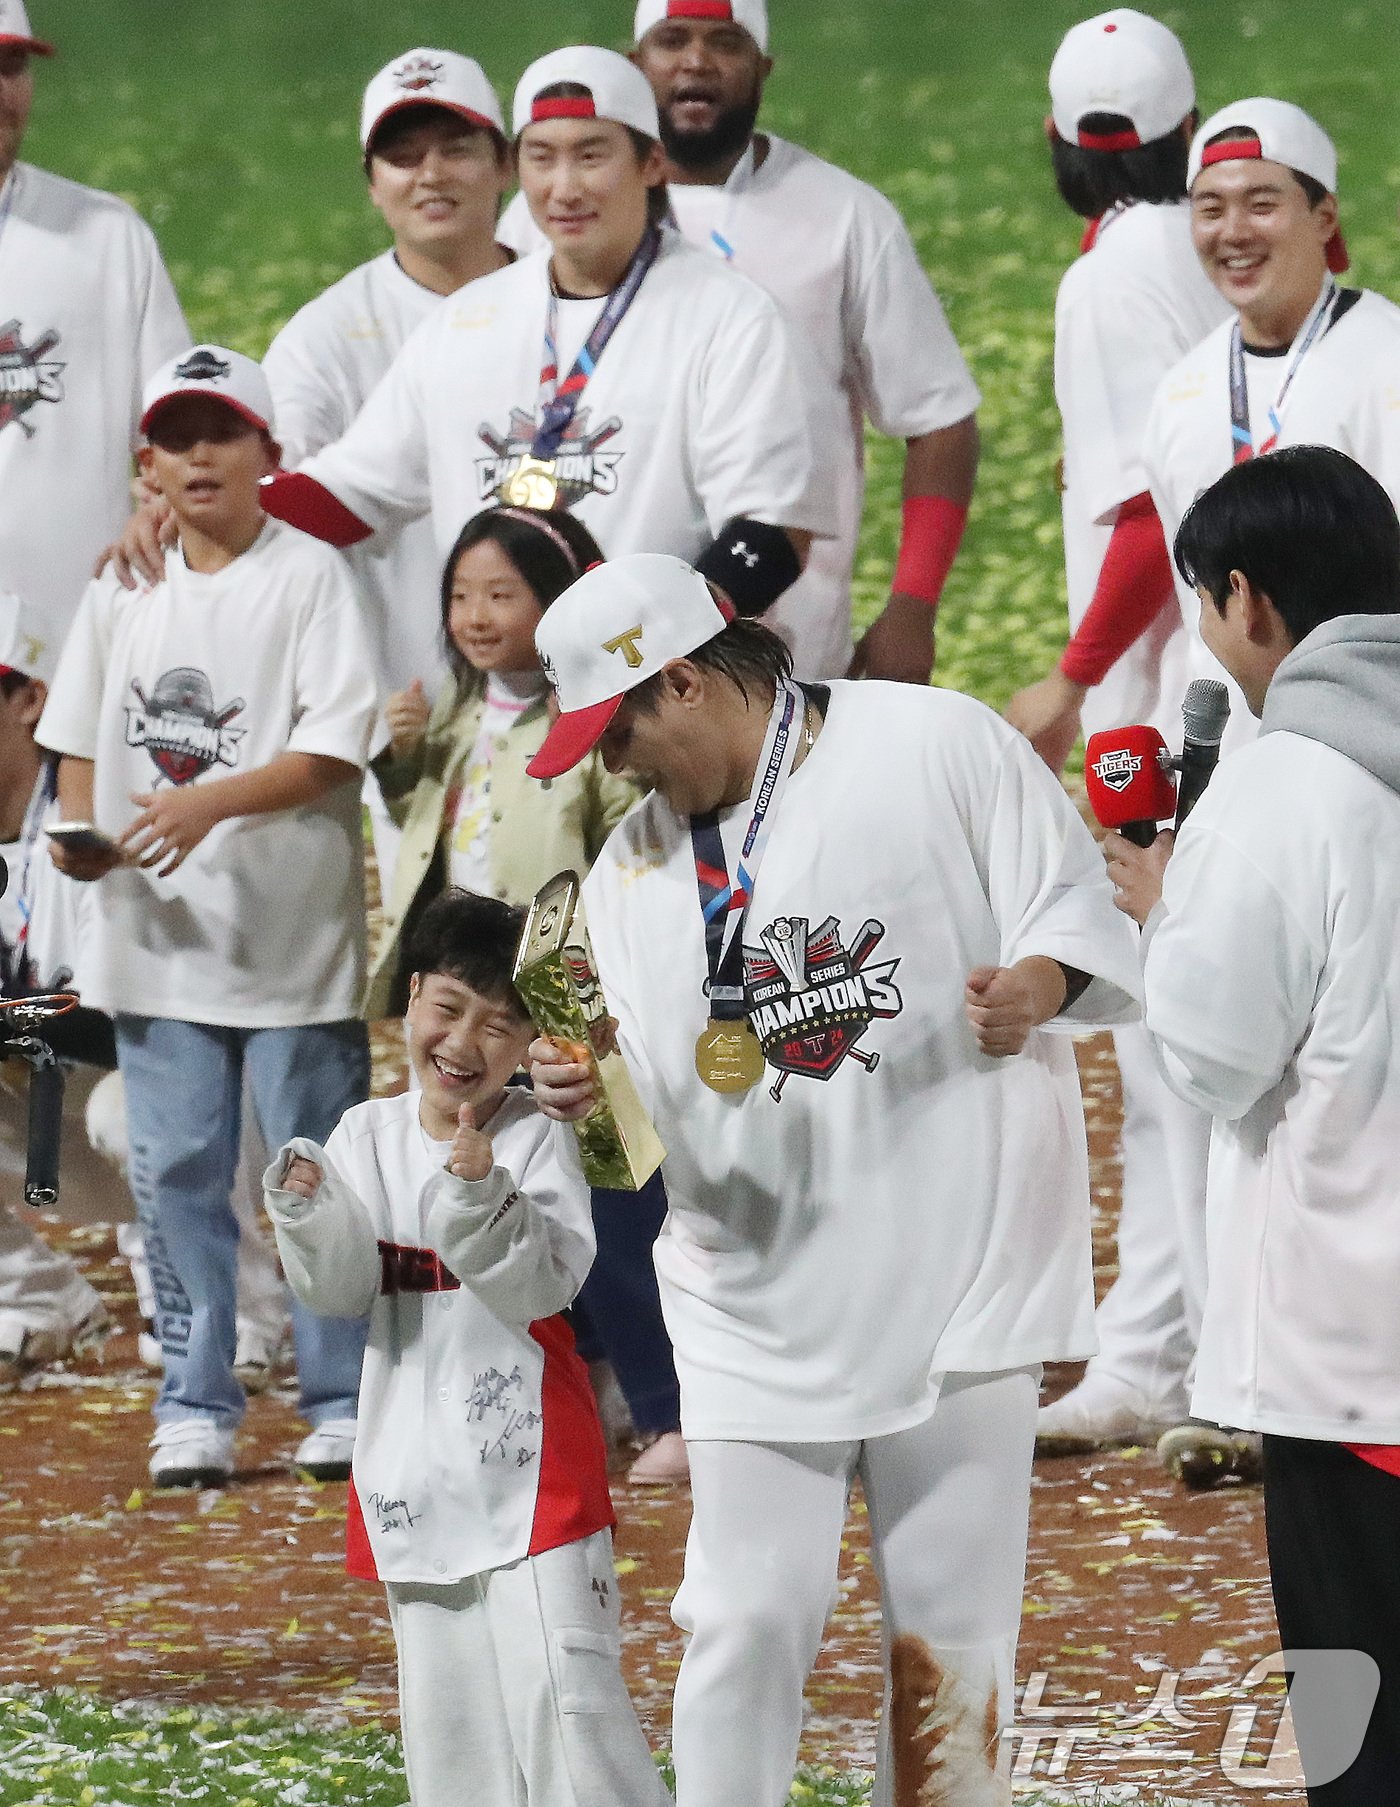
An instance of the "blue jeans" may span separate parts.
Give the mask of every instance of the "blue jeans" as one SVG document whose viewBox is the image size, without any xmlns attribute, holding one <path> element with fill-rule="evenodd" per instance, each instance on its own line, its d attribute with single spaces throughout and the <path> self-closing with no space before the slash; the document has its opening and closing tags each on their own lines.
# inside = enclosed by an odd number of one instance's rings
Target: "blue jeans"
<svg viewBox="0 0 1400 1807">
<path fill-rule="evenodd" d="M 200 1417 L 236 1426 L 246 1403 L 234 1370 L 238 1225 L 231 1198 L 240 1141 L 242 1083 L 245 1066 L 260 1126 L 271 1150 L 298 1134 L 324 1142 L 344 1112 L 369 1094 L 368 1032 L 360 1021 L 277 1029 L 240 1029 L 121 1014 L 116 1019 L 118 1059 L 125 1085 L 130 1149 L 130 1178 L 157 1298 L 156 1332 L 164 1354 L 164 1381 L 154 1409 L 158 1424 Z M 314 1426 L 327 1419 L 355 1416 L 368 1321 L 319 1318 L 293 1300 L 292 1312 L 302 1415 Z"/>
<path fill-rule="evenodd" d="M 671 1346 L 662 1315 L 651 1250 L 667 1214 L 666 1195 L 659 1171 L 636 1193 L 597 1189 L 591 1195 L 597 1243 L 596 1258 L 573 1306 L 580 1351 L 589 1360 L 601 1352 L 610 1360 L 638 1431 L 647 1435 L 677 1430 L 679 1423 L 679 1390 Z"/>
</svg>

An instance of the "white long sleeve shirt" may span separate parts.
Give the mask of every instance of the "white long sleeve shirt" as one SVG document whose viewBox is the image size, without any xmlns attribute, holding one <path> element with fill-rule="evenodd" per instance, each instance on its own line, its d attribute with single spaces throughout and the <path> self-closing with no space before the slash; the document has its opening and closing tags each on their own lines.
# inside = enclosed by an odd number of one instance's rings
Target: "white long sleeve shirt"
<svg viewBox="0 0 1400 1807">
<path fill-rule="evenodd" d="M 606 1458 L 588 1377 L 562 1312 L 588 1273 L 595 1248 L 589 1196 L 569 1132 L 544 1119 L 528 1091 L 511 1088 L 488 1124 L 496 1165 L 484 1180 L 466 1183 L 445 1170 L 451 1144 L 430 1141 L 419 1121 L 417 1093 L 368 1102 L 347 1111 L 323 1150 L 300 1138 L 278 1153 L 263 1181 L 288 1284 L 310 1309 L 331 1317 L 370 1314 L 352 1477 L 349 1552 L 351 1572 L 387 1581 L 446 1584 L 585 1537 L 614 1523 L 606 1477 Z M 290 1150 L 318 1162 L 327 1178 L 310 1201 L 280 1189 L 284 1158 Z"/>
</svg>

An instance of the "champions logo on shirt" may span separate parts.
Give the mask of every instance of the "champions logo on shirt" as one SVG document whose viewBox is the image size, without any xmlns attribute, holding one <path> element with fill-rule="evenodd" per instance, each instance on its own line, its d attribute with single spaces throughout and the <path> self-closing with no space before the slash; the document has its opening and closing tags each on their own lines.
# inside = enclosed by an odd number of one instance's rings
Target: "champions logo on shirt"
<svg viewBox="0 0 1400 1807">
<path fill-rule="evenodd" d="M 899 1015 L 903 999 L 892 982 L 899 958 L 871 966 L 868 959 L 885 934 L 884 924 L 867 918 L 848 949 L 841 939 L 839 918 L 829 917 L 810 933 L 805 917 L 780 917 L 761 932 L 762 949 L 743 947 L 746 1013 L 766 1059 L 780 1074 L 770 1093 L 779 1101 L 788 1076 L 797 1074 L 825 1081 L 850 1057 L 869 1073 L 879 1064 L 880 1054 L 863 1052 L 856 1045 L 873 1021 Z"/>
<path fill-rule="evenodd" d="M 65 397 L 60 375 L 65 367 L 64 362 L 49 360 L 46 355 L 59 343 L 61 335 L 55 330 L 44 331 L 30 346 L 24 346 L 20 321 L 13 319 L 0 327 L 0 430 L 13 423 L 18 424 L 26 438 L 33 438 L 38 428 L 24 417 L 39 401 L 58 403 Z"/>
<path fill-rule="evenodd" d="M 130 684 L 140 707 L 127 706 L 126 745 L 146 748 L 160 773 L 175 785 L 189 783 L 218 764 L 234 766 L 238 763 L 238 745 L 247 731 L 227 724 L 246 707 L 242 697 L 216 710 L 209 678 L 201 671 L 191 668 L 175 668 L 161 676 L 148 697 L 136 679 Z"/>
<path fill-rule="evenodd" d="M 624 453 L 600 453 L 598 448 L 621 431 L 623 422 L 614 416 L 593 432 L 587 430 L 588 410 L 580 407 L 567 427 L 554 460 L 553 477 L 559 489 L 555 505 L 569 509 L 589 494 L 612 495 L 617 489 L 617 468 Z M 536 432 L 534 418 L 516 408 L 503 435 L 484 422 L 478 428 L 479 437 L 490 449 L 492 456 L 476 460 L 481 501 L 496 499 L 531 454 Z"/>
</svg>

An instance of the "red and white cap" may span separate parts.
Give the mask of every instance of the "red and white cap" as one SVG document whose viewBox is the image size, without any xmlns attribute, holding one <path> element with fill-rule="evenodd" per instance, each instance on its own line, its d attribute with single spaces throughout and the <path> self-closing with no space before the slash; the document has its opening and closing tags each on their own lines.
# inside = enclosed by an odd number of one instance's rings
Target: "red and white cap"
<svg viewBox="0 0 1400 1807">
<path fill-rule="evenodd" d="M 1136 148 L 1166 136 L 1192 112 L 1196 101 L 1194 78 L 1179 38 L 1162 22 L 1130 8 L 1118 8 L 1078 23 L 1065 35 L 1052 62 L 1049 77 L 1053 122 L 1060 139 L 1089 150 L 1120 151 Z M 1094 114 L 1117 114 L 1131 122 L 1131 127 L 1108 135 L 1083 129 L 1081 121 Z"/>
<path fill-rule="evenodd" d="M 0 0 L 0 48 L 20 48 L 37 55 L 48 56 L 55 54 L 53 45 L 34 36 L 22 0 Z"/>
<path fill-rule="evenodd" d="M 536 630 L 535 641 L 544 670 L 556 692 L 560 713 L 526 771 L 534 778 L 553 778 L 573 768 L 596 746 L 629 691 L 716 636 L 733 617 L 733 610 L 716 602 L 708 582 L 680 558 L 663 554 L 635 554 L 594 566 L 550 604 Z"/>
<path fill-rule="evenodd" d="M 481 66 L 472 59 L 451 51 L 417 47 L 392 60 L 373 77 L 365 89 L 361 111 L 360 142 L 366 152 L 376 130 L 387 117 L 408 107 L 428 104 L 455 113 L 474 125 L 506 138 L 500 101 Z"/>
<path fill-rule="evenodd" d="M 769 30 L 766 0 L 637 0 L 633 40 L 639 44 L 648 31 L 667 19 L 712 20 L 734 23 L 747 31 L 764 53 L 768 50 Z"/>
<path fill-rule="evenodd" d="M 645 75 L 628 59 L 608 49 L 574 45 L 554 51 L 531 64 L 520 79 L 513 99 L 513 133 L 517 137 L 532 123 L 561 117 L 605 119 L 627 126 L 654 140 L 661 137 L 654 93 Z M 587 96 L 540 100 L 541 91 L 565 82 L 587 89 Z"/>
<path fill-rule="evenodd" d="M 1269 97 L 1254 97 L 1222 108 L 1207 119 L 1195 134 L 1189 151 L 1187 185 L 1192 187 L 1204 168 L 1226 161 L 1257 160 L 1273 162 L 1315 180 L 1330 195 L 1337 193 L 1337 155 L 1334 143 L 1313 118 L 1296 105 Z M 1339 228 L 1326 245 L 1328 266 L 1335 274 L 1345 272 L 1350 260 Z M 1213 145 L 1209 140 L 1231 132 L 1248 135 Z"/>
<path fill-rule="evenodd" d="M 223 402 L 257 428 L 270 433 L 273 429 L 273 403 L 269 384 L 261 366 L 251 358 L 219 346 L 206 344 L 197 346 L 169 361 L 152 376 L 143 394 L 140 430 L 146 434 L 155 415 L 168 401 L 183 395 L 209 395 Z"/>
<path fill-rule="evenodd" d="M 50 638 L 34 609 L 16 594 L 0 589 L 0 677 L 12 673 L 51 682 L 57 659 L 58 646 Z"/>
</svg>

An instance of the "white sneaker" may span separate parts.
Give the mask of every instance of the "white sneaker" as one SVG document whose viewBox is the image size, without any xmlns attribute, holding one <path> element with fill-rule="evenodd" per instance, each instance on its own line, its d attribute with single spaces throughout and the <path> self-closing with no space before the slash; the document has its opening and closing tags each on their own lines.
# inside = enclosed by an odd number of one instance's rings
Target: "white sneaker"
<svg viewBox="0 0 1400 1807">
<path fill-rule="evenodd" d="M 300 1444 L 292 1460 L 292 1468 L 303 1471 L 318 1481 L 338 1481 L 349 1480 L 357 1426 L 354 1418 L 325 1419 Z"/>
<path fill-rule="evenodd" d="M 149 1466 L 152 1481 L 159 1487 L 216 1487 L 228 1482 L 233 1471 L 234 1430 L 208 1418 L 180 1420 L 158 1426 L 151 1442 L 153 1453 Z"/>
<path fill-rule="evenodd" d="M 1185 1399 L 1153 1403 L 1135 1388 L 1109 1374 L 1090 1370 L 1079 1384 L 1060 1399 L 1038 1410 L 1035 1449 L 1036 1456 L 1090 1453 L 1097 1449 L 1134 1444 L 1152 1445 L 1168 1429 L 1180 1423 L 1188 1413 Z"/>
<path fill-rule="evenodd" d="M 73 1325 L 27 1328 L 10 1318 L 0 1328 L 0 1392 L 14 1389 L 28 1373 L 74 1356 L 81 1356 L 100 1351 L 113 1326 L 104 1306 L 98 1301 L 81 1321 Z"/>
<path fill-rule="evenodd" d="M 247 1394 L 260 1394 L 268 1390 L 276 1380 L 283 1344 L 281 1336 L 270 1338 L 260 1329 L 240 1324 L 237 1335 L 234 1371 Z"/>
</svg>

